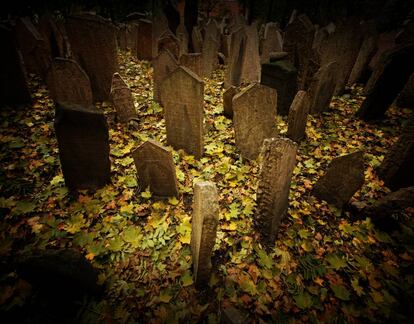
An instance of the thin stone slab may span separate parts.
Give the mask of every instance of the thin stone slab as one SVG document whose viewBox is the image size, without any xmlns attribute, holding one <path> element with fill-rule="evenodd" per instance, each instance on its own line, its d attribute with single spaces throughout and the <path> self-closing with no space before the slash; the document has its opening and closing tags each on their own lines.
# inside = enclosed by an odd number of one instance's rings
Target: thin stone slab
<svg viewBox="0 0 414 324">
<path fill-rule="evenodd" d="M 188 52 L 189 40 L 189 36 L 186 28 L 182 22 L 178 27 L 176 33 L 177 37 L 179 41 L 180 55 L 187 54 Z"/>
<path fill-rule="evenodd" d="M 131 22 L 127 24 L 127 36 L 126 34 L 127 40 L 127 47 L 131 52 L 132 53 L 136 53 L 137 51 L 137 41 L 138 27 L 138 23 L 134 22 Z"/>
<path fill-rule="evenodd" d="M 81 68 L 77 62 L 71 59 L 59 58 L 55 58 L 48 73 L 47 79 L 47 83 L 50 93 L 50 94 L 54 101 L 59 102 L 64 102 L 72 104 L 77 104 L 88 108 L 93 103 L 91 86 L 89 78 L 85 71 Z"/>
<path fill-rule="evenodd" d="M 109 138 L 107 123 L 103 112 L 92 106 L 86 108 L 79 105 L 59 103 L 56 106 L 54 127 L 57 138 L 59 150 L 59 156 L 66 186 L 72 190 L 89 189 L 93 190 L 102 187 L 110 182 Z"/>
<path fill-rule="evenodd" d="M 342 208 L 348 203 L 351 198 L 362 186 L 364 182 L 364 165 L 363 152 L 360 151 L 334 158 L 328 168 L 327 172 L 317 181 L 312 191 L 312 195 L 322 200 L 324 200 L 338 208 Z"/>
<path fill-rule="evenodd" d="M 180 47 L 178 38 L 174 35 L 168 30 L 163 34 L 162 34 L 158 40 L 158 46 L 157 44 L 158 49 L 158 53 L 160 53 L 165 50 L 171 51 L 169 52 L 174 55 L 174 56 L 178 61 L 180 54 Z"/>
<path fill-rule="evenodd" d="M 264 33 L 264 37 L 262 41 L 261 48 L 261 63 L 268 63 L 270 58 L 270 53 L 275 52 L 282 52 L 282 36 L 279 29 L 278 24 L 270 22 L 266 24 Z"/>
<path fill-rule="evenodd" d="M 233 98 L 237 93 L 238 92 L 236 87 L 235 86 L 231 86 L 223 92 L 223 112 L 225 116 L 231 119 L 233 118 L 233 104 L 232 102 Z"/>
<path fill-rule="evenodd" d="M 316 74 L 314 75 L 310 84 L 308 93 L 310 102 L 310 112 L 313 114 L 320 114 L 328 109 L 336 86 L 335 77 L 336 77 L 335 70 L 337 67 L 337 62 L 330 62 L 320 68 Z"/>
<path fill-rule="evenodd" d="M 135 109 L 132 95 L 131 90 L 119 74 L 120 73 L 114 73 L 112 81 L 111 92 L 111 97 L 117 113 L 117 119 L 122 123 L 128 123 L 132 118 L 137 118 L 137 114 Z"/>
<path fill-rule="evenodd" d="M 190 70 L 184 67 L 179 67 L 165 78 L 161 85 L 161 96 L 166 124 L 167 136 L 167 143 L 177 149 L 182 149 L 197 158 L 201 157 L 203 153 L 203 121 L 204 111 L 203 107 L 204 99 L 204 83 L 199 77 Z"/>
<path fill-rule="evenodd" d="M 201 77 L 203 74 L 203 58 L 202 53 L 189 53 L 187 54 L 182 54 L 180 57 L 180 65 L 185 67 L 189 69 L 199 76 Z"/>
<path fill-rule="evenodd" d="M 203 45 L 203 39 L 200 28 L 198 26 L 194 26 L 192 32 L 192 40 L 194 52 L 199 53 L 203 52 L 202 51 Z"/>
<path fill-rule="evenodd" d="M 241 77 L 242 81 L 249 83 L 260 82 L 261 68 L 260 62 L 259 47 L 259 43 L 257 26 L 254 22 L 252 25 L 245 27 L 246 38 L 245 53 L 243 58 L 242 69 L 242 73 Z"/>
<path fill-rule="evenodd" d="M 288 199 L 292 174 L 296 163 L 297 144 L 289 139 L 285 138 L 271 138 L 264 141 L 262 151 L 263 160 L 259 176 L 259 181 L 257 193 L 257 207 L 255 215 L 255 222 L 260 234 L 260 240 L 265 247 L 272 247 L 276 238 L 280 224 L 287 211 L 288 205 Z"/>
<path fill-rule="evenodd" d="M 72 16 L 67 18 L 67 31 L 72 49 L 76 59 L 88 75 L 91 83 L 94 101 L 102 101 L 110 99 L 110 93 L 112 78 L 113 74 L 118 70 L 116 35 L 116 28 L 108 21 L 99 16 L 87 15 L 81 15 L 77 16 Z"/>
<path fill-rule="evenodd" d="M 288 121 L 288 128 L 287 137 L 291 139 L 296 142 L 300 142 L 304 138 L 305 134 L 307 118 L 309 110 L 309 102 L 308 97 L 306 91 L 300 90 L 296 95 L 289 110 Z"/>
<path fill-rule="evenodd" d="M 153 57 L 155 58 L 158 54 L 159 53 L 158 48 L 158 40 L 162 34 L 169 30 L 168 24 L 168 20 L 167 19 L 163 13 L 158 13 L 157 15 L 153 17 L 152 39 L 152 45 Z"/>
<path fill-rule="evenodd" d="M 193 275 L 195 284 L 197 288 L 203 288 L 207 286 L 211 275 L 212 269 L 211 258 L 216 238 L 217 227 L 219 220 L 219 215 L 218 194 L 215 184 L 211 182 L 198 182 L 194 184 L 194 197 L 192 223 L 191 244 L 193 268 Z"/>
<path fill-rule="evenodd" d="M 141 190 L 145 190 L 148 186 L 155 197 L 165 198 L 174 196 L 178 197 L 179 194 L 177 184 L 175 167 L 174 164 L 172 154 L 169 150 L 155 141 L 150 140 L 140 145 L 133 153 L 133 156 L 138 175 L 139 183 Z"/>
<path fill-rule="evenodd" d="M 153 76 L 153 99 L 160 104 L 162 104 L 161 97 L 161 84 L 163 80 L 175 70 L 177 69 L 179 65 L 176 59 L 173 54 L 167 50 L 163 50 L 153 61 L 153 67 L 154 71 Z"/>
<path fill-rule="evenodd" d="M 125 24 L 120 24 L 122 25 L 118 26 L 117 33 L 117 44 L 119 49 L 123 51 L 126 51 L 127 49 L 127 25 Z"/>
<path fill-rule="evenodd" d="M 38 28 L 40 33 L 45 41 L 46 45 L 51 56 L 51 58 L 60 57 L 68 57 L 68 45 L 64 35 L 63 31 L 59 29 L 57 25 L 53 16 L 49 14 L 44 14 L 46 15 L 41 16 L 39 20 Z"/>
<path fill-rule="evenodd" d="M 202 51 L 203 60 L 202 58 L 203 64 L 203 76 L 211 79 L 212 73 L 217 67 L 218 65 L 218 54 L 219 44 L 217 40 L 213 35 L 207 34 L 206 34 L 204 39 L 203 46 L 203 53 Z"/>
<path fill-rule="evenodd" d="M 137 45 L 137 49 L 136 54 L 138 59 L 143 60 L 150 60 L 153 58 L 152 53 L 152 21 L 145 19 L 140 19 L 138 22 Z"/>
<path fill-rule="evenodd" d="M 233 120 L 235 132 L 235 142 L 243 157 L 252 160 L 258 157 L 264 139 L 275 136 L 277 132 L 275 120 L 276 120 L 277 91 L 272 88 L 255 83 L 251 85 L 233 97 Z"/>
<path fill-rule="evenodd" d="M 236 30 L 231 34 L 230 56 L 228 60 L 228 66 L 226 71 L 225 80 L 225 88 L 232 86 L 230 85 L 238 86 L 241 84 L 242 66 L 244 59 L 245 54 L 246 34 L 244 28 L 240 28 Z"/>
</svg>

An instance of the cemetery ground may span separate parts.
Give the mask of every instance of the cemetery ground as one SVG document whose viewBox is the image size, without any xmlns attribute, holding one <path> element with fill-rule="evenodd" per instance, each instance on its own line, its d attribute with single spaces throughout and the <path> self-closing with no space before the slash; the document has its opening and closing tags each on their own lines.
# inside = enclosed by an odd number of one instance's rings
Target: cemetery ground
<svg viewBox="0 0 414 324">
<path fill-rule="evenodd" d="M 257 323 L 284 321 L 356 322 L 393 320 L 402 322 L 408 320 L 414 292 L 414 223 L 411 209 L 399 217 L 397 230 L 384 232 L 369 218 L 360 219 L 348 211 L 342 212 L 309 195 L 316 181 L 325 172 L 332 158 L 360 150 L 364 151 L 365 183 L 351 201 L 369 204 L 388 192 L 374 171 L 398 137 L 409 112 L 393 107 L 388 111 L 386 119 L 375 124 L 368 124 L 353 116 L 363 100 L 361 88 L 353 87 L 343 96 L 334 98 L 328 111 L 319 116 L 308 116 L 306 138 L 299 146 L 290 192 L 288 213 L 283 220 L 274 247 L 268 252 L 260 246 L 254 226 L 254 214 L 260 159 L 249 161 L 241 158 L 236 148 L 232 121 L 223 115 L 224 72 L 222 66 L 214 72 L 212 79 L 205 79 L 205 153 L 199 161 L 181 151 L 172 150 L 180 193 L 179 197 L 162 200 L 153 198 L 148 188 L 140 188 L 131 152 L 140 144 L 151 138 L 166 145 L 166 133 L 162 107 L 152 101 L 152 69 L 148 62 L 137 60 L 126 53 L 120 53 L 120 73 L 131 88 L 139 117 L 126 126 L 115 121 L 115 111 L 111 103 L 101 103 L 96 106 L 104 111 L 110 128 L 111 183 L 95 192 L 80 191 L 76 197 L 67 191 L 60 168 L 57 144 L 53 128 L 54 104 L 41 81 L 31 75 L 32 105 L 17 111 L 1 111 L 0 230 L 0 257 L 2 268 L 0 282 L 0 307 L 3 312 L 27 318 L 33 313 L 34 292 L 12 266 L 22 253 L 35 249 L 64 247 L 80 250 L 99 272 L 99 281 L 105 288 L 96 297 L 81 301 L 76 316 L 77 321 L 126 323 L 133 322 L 219 322 L 223 314 L 220 310 L 232 304 L 245 317 Z M 208 289 L 199 291 L 194 288 L 190 245 L 193 183 L 206 180 L 216 182 L 220 206 L 218 231 L 212 259 L 213 270 Z M 276 123 L 282 134 L 287 132 L 286 117 L 277 117 Z M 40 303 L 36 311 L 52 318 L 53 314 Z"/>
</svg>

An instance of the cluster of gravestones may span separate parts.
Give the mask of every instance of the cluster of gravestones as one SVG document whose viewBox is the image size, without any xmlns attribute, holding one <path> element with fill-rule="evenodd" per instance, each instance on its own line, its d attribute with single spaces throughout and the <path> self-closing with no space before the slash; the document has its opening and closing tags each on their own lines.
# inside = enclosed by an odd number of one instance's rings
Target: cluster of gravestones
<svg viewBox="0 0 414 324">
<path fill-rule="evenodd" d="M 5 54 L 14 65 L 6 67 L 13 70 L 16 79 L 12 89 L 20 89 L 24 81 L 24 68 L 43 77 L 56 104 L 55 128 L 58 141 L 60 158 L 66 185 L 72 189 L 96 189 L 110 182 L 110 169 L 108 127 L 103 113 L 93 106 L 93 102 L 111 99 L 117 112 L 118 121 L 126 123 L 137 116 L 130 90 L 117 71 L 117 46 L 122 50 L 129 49 L 139 59 L 150 60 L 154 66 L 153 83 L 153 99 L 163 106 L 167 133 L 167 144 L 200 158 L 203 154 L 204 85 L 202 78 L 211 77 L 220 60 L 227 65 L 223 101 L 225 115 L 233 119 L 237 149 L 244 158 L 255 160 L 261 153 L 263 157 L 257 193 L 256 225 L 264 246 L 269 247 L 274 243 L 281 221 L 287 210 L 291 177 L 296 163 L 297 142 L 304 138 L 308 113 L 321 113 L 327 109 L 333 95 L 343 93 L 347 84 L 359 81 L 375 51 L 379 38 L 371 24 L 351 20 L 317 29 L 305 15 L 294 17 L 283 33 L 275 23 L 266 23 L 259 32 L 256 24 L 247 25 L 241 17 L 235 17 L 229 25 L 212 19 L 193 28 L 191 37 L 194 53 L 188 53 L 189 36 L 182 22 L 174 33 L 169 29 L 166 17 L 158 16 L 151 21 L 140 15 L 131 17 L 128 23 L 117 27 L 101 17 L 91 15 L 69 16 L 64 24 L 58 24 L 50 17 L 38 26 L 40 33 L 29 19 L 20 19 L 14 29 L 24 61 L 23 65 L 10 30 L 2 27 L 1 31 L 9 41 Z M 370 107 L 401 92 L 402 100 L 409 100 L 410 90 L 401 90 L 405 85 L 412 88 L 413 54 L 413 43 L 401 41 L 412 36 L 399 33 L 400 45 L 382 54 L 367 85 L 367 97 L 360 111 L 371 112 Z M 218 221 L 218 194 L 213 182 L 201 182 L 194 185 L 194 208 L 191 243 L 196 285 L 201 286 L 208 281 L 211 265 L 210 259 L 215 240 Z M 133 154 L 141 187 L 150 187 L 155 197 L 179 196 L 172 153 L 155 141 L 147 141 L 137 148 Z M 356 152 L 334 159 L 326 173 L 314 186 L 314 195 L 342 209 L 364 182 L 363 152 Z M 400 189 L 402 182 L 412 184 L 414 179 L 402 176 L 413 161 L 413 133 L 411 123 L 391 154 L 401 159 L 397 166 L 393 157 L 385 159 L 382 174 L 386 182 Z M 288 115 L 288 138 L 281 137 L 275 126 L 276 114 Z M 24 92 L 10 92 L 9 101 L 17 96 L 21 99 L 29 97 L 27 87 Z M 404 69 L 403 77 L 394 83 L 396 75 Z M 240 91 L 240 84 L 251 84 Z"/>
</svg>

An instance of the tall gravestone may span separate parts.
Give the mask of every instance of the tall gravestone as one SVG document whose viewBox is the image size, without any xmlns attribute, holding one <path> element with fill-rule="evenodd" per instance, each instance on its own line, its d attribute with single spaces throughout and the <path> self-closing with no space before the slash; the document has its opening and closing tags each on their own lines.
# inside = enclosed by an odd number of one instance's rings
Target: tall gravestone
<svg viewBox="0 0 414 324">
<path fill-rule="evenodd" d="M 199 53 L 203 52 L 202 51 L 203 43 L 203 38 L 199 27 L 198 26 L 194 26 L 192 32 L 192 40 L 194 52 Z"/>
<path fill-rule="evenodd" d="M 298 143 L 304 138 L 305 134 L 307 118 L 309 110 L 309 102 L 308 97 L 306 91 L 300 90 L 296 95 L 289 110 L 288 121 L 288 128 L 287 137 Z"/>
<path fill-rule="evenodd" d="M 260 62 L 259 47 L 259 43 L 257 27 L 256 23 L 245 27 L 246 40 L 245 49 L 245 54 L 243 58 L 241 80 L 250 83 L 260 81 L 261 67 Z"/>
<path fill-rule="evenodd" d="M 144 19 L 140 19 L 138 22 L 137 45 L 137 50 L 136 54 L 138 59 L 143 60 L 151 60 L 152 58 L 152 23 L 150 20 Z"/>
<path fill-rule="evenodd" d="M 68 16 L 66 25 L 68 35 L 73 52 L 77 61 L 88 75 L 90 79 L 94 101 L 102 101 L 110 98 L 110 91 L 113 74 L 118 70 L 116 34 L 116 28 L 108 21 L 99 16 L 88 15 Z"/>
<path fill-rule="evenodd" d="M 117 118 L 120 122 L 125 123 L 134 118 L 137 118 L 137 114 L 135 109 L 131 91 L 129 87 L 118 73 L 114 73 L 112 81 L 111 90 L 111 95 L 112 101 L 115 107 L 117 115 Z"/>
<path fill-rule="evenodd" d="M 335 76 L 336 78 L 335 70 L 337 66 L 336 62 L 331 62 L 321 67 L 318 71 L 313 77 L 310 84 L 308 92 L 310 104 L 310 112 L 313 114 L 320 114 L 328 109 L 335 89 L 336 83 Z"/>
<path fill-rule="evenodd" d="M 157 41 L 158 53 L 160 53 L 164 50 L 168 50 L 178 60 L 180 55 L 180 49 L 179 42 L 178 38 L 174 35 L 168 30 L 168 31 L 164 32 Z"/>
<path fill-rule="evenodd" d="M 54 125 L 58 143 L 60 160 L 66 186 L 72 190 L 85 189 L 90 189 L 94 190 L 103 186 L 110 182 L 109 138 L 107 122 L 102 111 L 98 110 L 93 106 L 85 107 L 73 104 L 58 103 L 56 107 L 55 120 Z"/>
<path fill-rule="evenodd" d="M 211 182 L 199 182 L 194 184 L 194 197 L 192 221 L 191 244 L 193 267 L 193 274 L 196 287 L 201 288 L 207 286 L 211 275 L 211 270 L 212 266 L 211 261 L 211 257 L 216 238 L 217 227 L 219 220 L 219 215 L 218 194 L 215 184 Z"/>
<path fill-rule="evenodd" d="M 127 47 L 132 53 L 136 53 L 137 51 L 137 44 L 138 38 L 137 40 L 138 28 L 138 24 L 135 22 L 129 22 L 127 25 L 127 30 L 126 34 L 127 40 Z"/>
<path fill-rule="evenodd" d="M 242 65 L 244 59 L 245 53 L 246 35 L 244 29 L 240 27 L 231 34 L 230 56 L 228 60 L 228 64 L 225 77 L 225 87 L 227 88 L 232 85 L 237 86 L 241 85 Z"/>
<path fill-rule="evenodd" d="M 275 52 L 282 52 L 282 37 L 277 24 L 271 22 L 266 24 L 264 33 L 264 37 L 262 41 L 261 52 L 261 63 L 269 63 L 270 53 Z"/>
<path fill-rule="evenodd" d="M 118 26 L 117 33 L 117 45 L 120 50 L 125 51 L 127 50 L 127 25 L 123 24 L 122 24 Z"/>
<path fill-rule="evenodd" d="M 255 215 L 255 222 L 260 234 L 260 239 L 265 247 L 270 247 L 274 244 L 281 221 L 287 211 L 288 205 L 288 199 L 291 179 L 296 162 L 297 144 L 286 138 L 272 138 L 264 140 L 262 151 L 263 160 L 259 176 L 259 180 L 257 194 L 257 207 Z"/>
<path fill-rule="evenodd" d="M 203 58 L 202 53 L 189 53 L 185 54 L 180 55 L 180 65 L 185 67 L 189 69 L 199 76 L 203 76 Z"/>
<path fill-rule="evenodd" d="M 139 183 L 142 191 L 149 187 L 154 196 L 162 198 L 176 196 L 177 198 L 179 194 L 177 184 L 175 168 L 173 160 L 172 153 L 164 147 L 155 141 L 150 140 L 140 145 L 133 153 L 133 156 L 138 175 Z"/>
<path fill-rule="evenodd" d="M 161 97 L 161 84 L 164 79 L 176 69 L 177 69 L 179 65 L 177 61 L 173 55 L 167 50 L 162 50 L 158 56 L 153 60 L 153 65 L 154 69 L 153 76 L 153 99 L 160 104 L 162 104 Z"/>
<path fill-rule="evenodd" d="M 193 155 L 197 158 L 201 157 L 203 153 L 203 122 L 204 112 L 203 108 L 204 98 L 204 83 L 196 74 L 184 67 L 179 67 L 165 78 L 161 85 L 161 98 L 164 109 L 164 114 L 166 123 L 167 137 L 167 143 L 177 149 L 182 149 L 188 153 Z"/>
<path fill-rule="evenodd" d="M 92 92 L 89 77 L 76 61 L 71 59 L 59 58 L 55 58 L 49 71 L 47 77 L 47 82 L 51 97 L 57 102 L 64 102 L 72 104 L 77 104 L 88 108 L 93 103 L 92 96 Z"/>
<path fill-rule="evenodd" d="M 152 27 L 153 25 L 152 32 L 152 49 L 153 57 L 155 58 L 158 54 L 159 53 L 158 48 L 158 40 L 164 32 L 168 31 L 168 21 L 166 17 L 161 13 L 160 13 L 153 17 L 153 22 Z"/>
<path fill-rule="evenodd" d="M 233 120 L 235 132 L 235 137 L 236 145 L 241 152 L 242 156 L 248 159 L 255 160 L 259 154 L 264 139 L 275 136 L 277 131 L 276 126 L 276 114 L 277 92 L 273 89 L 256 83 L 251 85 L 233 97 Z"/>
<path fill-rule="evenodd" d="M 218 59 L 217 54 L 218 54 L 219 44 L 216 38 L 211 34 L 206 33 L 205 37 L 204 37 L 202 57 L 203 57 L 203 76 L 211 79 L 212 73 L 217 67 L 218 63 Z"/>
<path fill-rule="evenodd" d="M 40 17 L 38 27 L 39 31 L 43 38 L 48 49 L 48 53 L 50 53 L 51 58 L 60 57 L 66 57 L 68 54 L 68 45 L 64 35 L 63 31 L 59 29 L 57 25 L 53 16 L 49 14 L 45 14 Z"/>
<path fill-rule="evenodd" d="M 225 116 L 229 118 L 233 118 L 233 106 L 232 102 L 233 98 L 237 93 L 237 89 L 235 86 L 231 86 L 223 92 L 223 111 Z"/>
</svg>

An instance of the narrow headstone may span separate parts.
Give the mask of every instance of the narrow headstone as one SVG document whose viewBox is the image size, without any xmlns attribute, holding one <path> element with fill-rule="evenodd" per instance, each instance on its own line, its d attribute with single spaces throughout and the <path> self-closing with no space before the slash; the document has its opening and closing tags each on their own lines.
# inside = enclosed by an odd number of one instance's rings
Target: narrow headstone
<svg viewBox="0 0 414 324">
<path fill-rule="evenodd" d="M 129 87 L 118 73 L 114 73 L 112 81 L 111 90 L 111 95 L 112 101 L 115 107 L 117 115 L 117 119 L 122 123 L 128 123 L 128 121 L 134 118 L 137 118 L 137 114 L 135 109 L 131 91 Z"/>
<path fill-rule="evenodd" d="M 179 195 L 177 184 L 175 168 L 172 155 L 170 151 L 155 141 L 150 140 L 140 145 L 133 153 L 133 156 L 138 175 L 139 183 L 141 190 L 144 190 L 149 187 L 154 196 L 162 198 L 171 197 Z"/>
<path fill-rule="evenodd" d="M 217 53 L 218 55 L 219 44 L 217 40 L 212 35 L 208 34 L 206 34 L 204 39 L 203 46 L 203 53 L 202 51 L 203 60 L 202 58 L 203 64 L 203 77 L 211 78 L 212 74 L 213 71 L 217 68 L 218 64 L 218 58 Z"/>
<path fill-rule="evenodd" d="M 225 87 L 227 88 L 231 86 L 231 85 L 238 86 L 241 84 L 242 64 L 244 60 L 245 52 L 246 36 L 245 32 L 243 28 L 239 28 L 231 34 L 230 56 L 228 60 L 228 64 L 225 77 Z"/>
<path fill-rule="evenodd" d="M 192 220 L 191 247 L 192 252 L 193 270 L 194 281 L 197 288 L 202 288 L 208 285 L 212 270 L 211 258 L 216 238 L 216 234 L 219 218 L 218 194 L 215 184 L 211 182 L 198 182 L 194 184 L 194 200 Z"/>
<path fill-rule="evenodd" d="M 231 36 L 230 35 L 226 35 L 222 34 L 220 40 L 220 52 L 223 53 L 224 56 L 226 60 L 226 64 L 230 55 Z"/>
<path fill-rule="evenodd" d="M 116 33 L 116 28 L 108 21 L 99 16 L 87 15 L 81 15 L 79 16 L 72 16 L 67 18 L 67 31 L 72 49 L 76 59 L 88 75 L 91 83 L 94 101 L 102 101 L 110 98 L 110 91 L 113 74 L 117 71 L 118 67 L 117 56 Z"/>
<path fill-rule="evenodd" d="M 245 53 L 243 60 L 242 67 L 242 71 L 241 80 L 250 83 L 260 81 L 261 70 L 259 50 L 259 43 L 257 27 L 256 22 L 251 25 L 245 27 L 246 38 Z"/>
<path fill-rule="evenodd" d="M 189 53 L 187 54 L 182 54 L 180 57 L 180 65 L 185 67 L 189 69 L 202 78 L 203 74 L 203 58 L 202 53 Z"/>
<path fill-rule="evenodd" d="M 264 140 L 262 151 L 263 160 L 259 176 L 259 180 L 257 194 L 257 207 L 255 221 L 260 234 L 260 239 L 266 248 L 273 246 L 282 219 L 287 211 L 288 205 L 288 199 L 291 179 L 296 160 L 297 144 L 286 138 L 271 138 Z"/>
<path fill-rule="evenodd" d="M 192 40 L 194 52 L 199 53 L 203 52 L 202 51 L 203 43 L 203 38 L 199 27 L 198 26 L 194 26 L 192 32 Z"/>
<path fill-rule="evenodd" d="M 316 182 L 311 194 L 320 199 L 324 200 L 338 208 L 343 208 L 345 204 L 347 204 L 356 191 L 360 189 L 364 182 L 364 165 L 363 152 L 360 151 L 334 158 L 328 168 L 327 172 Z"/>
<path fill-rule="evenodd" d="M 59 58 L 55 58 L 49 71 L 47 77 L 47 83 L 50 93 L 50 94 L 54 101 L 80 105 L 88 108 L 93 103 L 91 86 L 89 78 L 85 71 L 81 68 L 77 62 L 71 59 Z"/>
<path fill-rule="evenodd" d="M 309 103 L 307 93 L 304 91 L 300 90 L 296 95 L 289 110 L 288 121 L 288 128 L 287 137 L 298 143 L 304 138 L 305 134 L 307 118 L 309 110 Z"/>
<path fill-rule="evenodd" d="M 264 37 L 262 41 L 261 63 L 269 63 L 270 53 L 275 52 L 282 52 L 282 37 L 277 24 L 271 22 L 266 24 L 264 33 Z"/>
<path fill-rule="evenodd" d="M 55 120 L 54 125 L 58 143 L 60 160 L 65 182 L 67 187 L 73 190 L 82 189 L 97 189 L 109 183 L 110 177 L 109 142 L 108 127 L 103 112 L 92 106 L 86 108 L 79 105 L 59 103 L 56 106 Z"/>
<path fill-rule="evenodd" d="M 223 112 L 225 116 L 231 119 L 233 118 L 233 106 L 232 102 L 233 98 L 237 93 L 237 89 L 235 86 L 231 86 L 223 92 Z"/>
<path fill-rule="evenodd" d="M 203 108 L 204 98 L 204 83 L 199 77 L 190 70 L 184 67 L 179 67 L 165 78 L 161 85 L 161 99 L 164 107 L 167 135 L 167 143 L 177 149 L 182 149 L 197 158 L 201 157 L 203 153 L 203 120 L 204 112 Z"/>
<path fill-rule="evenodd" d="M 127 25 L 123 24 L 119 26 L 117 32 L 117 44 L 119 49 L 123 51 L 126 51 L 127 49 Z"/>
<path fill-rule="evenodd" d="M 152 58 L 152 22 L 149 20 L 144 19 L 140 19 L 138 22 L 137 45 L 137 50 L 136 54 L 138 59 L 143 60 L 151 60 Z"/>
<path fill-rule="evenodd" d="M 336 62 L 331 62 L 321 67 L 318 71 L 313 77 L 310 84 L 308 93 L 310 104 L 309 111 L 313 114 L 318 114 L 327 110 L 329 107 L 335 88 L 336 83 L 335 80 L 335 70 L 337 65 Z"/>
<path fill-rule="evenodd" d="M 153 18 L 152 39 L 152 47 L 153 57 L 155 58 L 158 54 L 159 53 L 158 48 L 158 40 L 164 32 L 168 31 L 168 21 L 164 14 L 160 13 L 159 13 L 154 17 Z"/>
<path fill-rule="evenodd" d="M 161 84 L 164 79 L 176 69 L 177 69 L 179 65 L 177 61 L 173 55 L 167 50 L 162 50 L 158 56 L 153 60 L 153 99 L 160 104 L 162 104 L 161 97 Z"/>
<path fill-rule="evenodd" d="M 40 33 L 45 41 L 45 43 L 48 48 L 48 52 L 51 56 L 51 58 L 60 57 L 66 57 L 68 54 L 68 45 L 66 40 L 62 32 L 56 24 L 53 16 L 49 14 L 44 14 L 39 20 L 38 28 Z"/>
<path fill-rule="evenodd" d="M 352 85 L 360 80 L 363 73 L 367 68 L 369 62 L 375 52 L 377 44 L 377 35 L 370 35 L 365 37 L 362 43 L 360 50 L 350 74 L 348 81 L 348 85 Z"/>
<path fill-rule="evenodd" d="M 241 155 L 246 158 L 252 160 L 256 159 L 259 154 L 264 139 L 275 136 L 277 132 L 275 120 L 276 118 L 276 108 L 278 93 L 273 89 L 256 83 L 251 85 L 233 97 L 233 120 L 235 132 L 235 139 L 236 145 L 241 152 Z"/>
<path fill-rule="evenodd" d="M 132 53 L 136 53 L 137 51 L 137 44 L 138 38 L 137 40 L 138 28 L 138 24 L 134 22 L 131 22 L 127 24 L 127 36 L 126 34 L 127 40 L 127 47 L 131 52 Z"/>
<path fill-rule="evenodd" d="M 159 53 L 160 53 L 164 50 L 168 50 L 178 60 L 178 59 L 180 55 L 180 49 L 179 42 L 178 38 L 174 35 L 168 30 L 169 31 L 167 31 L 161 35 L 157 42 L 158 52 Z"/>
<path fill-rule="evenodd" d="M 180 55 L 189 53 L 188 52 L 189 40 L 189 36 L 185 26 L 182 24 L 180 24 L 177 29 L 176 34 L 179 41 Z"/>
</svg>

